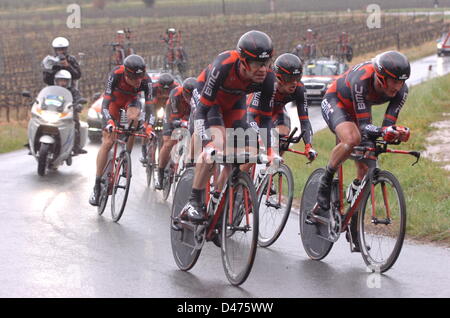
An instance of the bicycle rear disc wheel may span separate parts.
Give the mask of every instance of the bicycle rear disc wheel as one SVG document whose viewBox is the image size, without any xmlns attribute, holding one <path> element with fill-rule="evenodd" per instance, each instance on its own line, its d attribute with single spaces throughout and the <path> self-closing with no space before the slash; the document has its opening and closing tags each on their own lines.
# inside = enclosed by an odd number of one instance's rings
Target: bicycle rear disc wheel
<svg viewBox="0 0 450 318">
<path fill-rule="evenodd" d="M 261 186 L 262 191 L 259 191 L 258 198 L 258 202 L 260 202 L 259 211 L 259 225 L 258 246 L 267 247 L 273 244 L 281 234 L 288 220 L 292 204 L 294 189 L 293 177 L 289 167 L 282 163 L 273 174 L 266 176 Z M 271 185 L 269 185 L 271 177 L 272 177 Z"/>
<path fill-rule="evenodd" d="M 131 161 L 130 154 L 126 151 L 122 151 L 118 159 L 118 168 L 115 173 L 115 178 L 113 187 L 112 191 L 111 206 L 111 215 L 114 222 L 118 222 L 122 216 L 125 208 L 128 196 L 130 186 L 131 176 Z"/>
<path fill-rule="evenodd" d="M 396 261 L 401 251 L 406 231 L 406 205 L 404 195 L 400 184 L 394 175 L 387 171 L 379 171 L 374 181 L 373 194 L 369 190 L 361 202 L 361 210 L 358 220 L 358 237 L 362 256 L 367 266 L 373 271 L 384 272 L 390 269 Z M 373 217 L 373 208 L 372 201 L 375 205 L 375 213 L 376 221 Z"/>
<path fill-rule="evenodd" d="M 201 251 L 201 249 L 195 249 L 194 247 L 195 243 L 194 232 L 186 228 L 182 228 L 178 230 L 173 229 L 171 224 L 171 243 L 173 255 L 176 263 L 179 268 L 184 271 L 188 271 L 194 266 L 197 261 Z M 194 168 L 192 167 L 185 170 L 180 179 L 177 185 L 175 192 L 172 208 L 171 218 L 170 222 L 172 223 L 173 218 L 178 217 L 181 211 L 187 202 L 191 192 L 194 176 Z"/>
<path fill-rule="evenodd" d="M 321 260 L 327 256 L 333 245 L 333 243 L 323 238 L 328 236 L 328 226 L 317 223 L 312 225 L 305 223 L 308 214 L 310 213 L 317 202 L 317 197 L 320 180 L 325 172 L 324 168 L 318 168 L 311 174 L 306 183 L 303 192 L 301 201 L 299 221 L 300 223 L 300 232 L 302 243 L 306 252 L 311 259 L 316 260 Z"/>
<path fill-rule="evenodd" d="M 247 173 L 239 172 L 233 190 L 233 201 L 232 216 L 229 209 L 231 188 L 228 188 L 224 209 L 222 223 L 222 240 L 221 253 L 224 270 L 227 277 L 230 283 L 237 286 L 243 283 L 247 278 L 252 268 L 256 254 L 258 235 L 259 215 L 258 211 L 259 205 L 253 183 Z"/>
</svg>

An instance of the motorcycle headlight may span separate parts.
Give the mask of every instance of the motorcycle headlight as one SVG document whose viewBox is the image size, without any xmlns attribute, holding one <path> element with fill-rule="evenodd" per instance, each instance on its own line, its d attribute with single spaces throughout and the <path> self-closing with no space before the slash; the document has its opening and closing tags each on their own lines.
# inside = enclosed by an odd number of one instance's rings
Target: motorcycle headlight
<svg viewBox="0 0 450 318">
<path fill-rule="evenodd" d="M 99 118 L 98 114 L 95 109 L 91 108 L 88 111 L 88 117 L 91 119 L 97 119 Z"/>
<path fill-rule="evenodd" d="M 63 114 L 59 113 L 46 111 L 42 111 L 40 115 L 42 119 L 49 123 L 54 123 L 58 121 L 62 116 L 61 115 Z"/>
<path fill-rule="evenodd" d="M 157 112 L 157 118 L 160 119 L 164 117 L 164 113 L 165 113 L 163 108 L 160 108 Z"/>
<path fill-rule="evenodd" d="M 438 43 L 437 46 L 438 49 L 442 49 L 442 45 L 443 47 L 442 43 Z"/>
</svg>

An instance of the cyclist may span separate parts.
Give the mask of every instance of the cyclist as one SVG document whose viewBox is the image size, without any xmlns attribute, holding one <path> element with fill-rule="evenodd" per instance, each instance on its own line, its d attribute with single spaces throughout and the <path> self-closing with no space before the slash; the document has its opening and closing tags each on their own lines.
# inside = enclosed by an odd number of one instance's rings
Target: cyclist
<svg viewBox="0 0 450 318">
<path fill-rule="evenodd" d="M 337 136 L 339 142 L 333 150 L 324 175 L 320 183 L 317 200 L 319 207 L 323 210 L 328 210 L 330 206 L 330 196 L 332 179 L 339 166 L 350 156 L 354 147 L 365 141 L 382 136 L 386 142 L 401 141 L 407 141 L 411 133 L 408 128 L 395 125 L 400 111 L 406 100 L 408 93 L 408 88 L 405 82 L 410 77 L 410 65 L 408 59 L 402 54 L 396 51 L 388 51 L 378 55 L 371 61 L 365 62 L 357 65 L 336 79 L 328 89 L 322 102 L 322 115 L 331 131 Z M 389 102 L 384 117 L 382 126 L 378 127 L 372 124 L 371 105 L 379 105 Z M 356 162 L 357 170 L 357 177 L 351 187 L 356 189 L 369 168 L 361 162 Z M 356 223 L 352 219 L 351 230 L 352 240 L 356 243 L 355 251 L 359 251 L 357 240 Z"/>
<path fill-rule="evenodd" d="M 82 110 L 82 106 L 76 103 L 81 99 L 81 95 L 78 89 L 72 85 L 72 77 L 69 71 L 65 70 L 60 70 L 55 74 L 54 79 L 54 85 L 63 87 L 67 89 L 71 92 L 73 100 L 73 105 L 78 107 L 73 107 L 73 118 L 75 131 L 75 135 L 73 151 L 74 155 L 81 154 L 85 154 L 88 152 L 80 147 L 80 127 L 79 114 Z"/>
<path fill-rule="evenodd" d="M 103 125 L 104 126 L 102 144 L 98 152 L 97 161 L 96 179 L 94 189 L 89 201 L 91 205 L 98 205 L 101 176 L 107 161 L 108 154 L 114 143 L 114 138 L 112 131 L 116 126 L 116 122 L 120 120 L 119 115 L 120 108 L 126 109 L 128 120 L 137 123 L 140 117 L 141 105 L 139 100 L 140 92 L 144 92 L 145 101 L 146 105 L 150 104 L 152 97 L 152 83 L 146 72 L 145 60 L 141 56 L 135 55 L 130 55 L 124 61 L 124 65 L 116 67 L 111 73 L 107 81 L 106 89 L 102 105 Z M 144 125 L 146 133 L 150 136 L 152 128 L 146 121 Z M 130 153 L 133 145 L 134 138 L 130 137 L 129 143 L 127 145 L 127 149 Z"/>
<path fill-rule="evenodd" d="M 261 91 L 261 98 L 268 101 L 275 92 L 275 76 L 270 68 L 273 49 L 273 45 L 269 36 L 262 32 L 253 30 L 242 35 L 237 44 L 237 50 L 226 51 L 218 55 L 212 64 L 205 70 L 206 80 L 201 91 L 199 102 L 195 111 L 195 132 L 201 140 L 208 144 L 206 148 L 200 155 L 196 165 L 192 191 L 189 200 L 181 212 L 180 218 L 197 224 L 205 220 L 205 208 L 202 203 L 202 193 L 213 164 L 207 162 L 209 146 L 220 150 L 224 149 L 225 128 L 240 128 L 247 129 L 246 108 L 246 94 Z M 205 127 L 209 127 L 214 138 L 211 142 L 209 134 Z M 226 172 L 220 176 L 226 176 Z"/>
<path fill-rule="evenodd" d="M 163 134 L 163 145 L 160 152 L 158 167 L 158 178 L 155 184 L 155 188 L 159 190 L 163 189 L 164 170 L 169 160 L 169 156 L 172 149 L 178 141 L 171 138 L 174 129 L 180 127 L 187 128 L 191 110 L 190 102 L 191 100 L 193 91 L 197 84 L 196 79 L 192 77 L 185 79 L 181 87 L 174 88 L 170 93 L 165 110 L 165 116 Z"/>
<path fill-rule="evenodd" d="M 163 112 L 170 93 L 174 88 L 178 87 L 178 83 L 175 82 L 174 78 L 171 74 L 167 73 L 162 73 L 159 78 L 157 82 L 152 85 L 152 93 L 153 97 L 151 101 L 146 105 L 145 110 L 145 122 L 149 122 L 151 126 L 155 125 L 156 116 L 160 117 L 161 121 L 163 118 Z M 146 146 L 142 144 L 142 156 L 139 161 L 144 164 L 147 162 Z"/>
<path fill-rule="evenodd" d="M 273 69 L 276 76 L 277 84 L 276 93 L 270 102 L 265 102 L 261 103 L 261 92 L 250 94 L 247 98 L 247 113 L 249 125 L 259 134 L 261 128 L 265 128 L 267 132 L 267 138 L 262 138 L 267 140 L 267 149 L 271 148 L 272 127 L 275 127 L 280 137 L 288 136 L 290 131 L 291 125 L 289 116 L 284 106 L 290 102 L 294 102 L 297 108 L 297 112 L 302 130 L 305 131 L 303 138 L 305 145 L 305 151 L 308 155 L 309 160 L 314 160 L 318 154 L 312 147 L 312 130 L 308 115 L 308 109 L 305 94 L 305 88 L 301 81 L 303 69 L 301 60 L 293 54 L 286 53 L 279 56 L 275 61 Z"/>
</svg>

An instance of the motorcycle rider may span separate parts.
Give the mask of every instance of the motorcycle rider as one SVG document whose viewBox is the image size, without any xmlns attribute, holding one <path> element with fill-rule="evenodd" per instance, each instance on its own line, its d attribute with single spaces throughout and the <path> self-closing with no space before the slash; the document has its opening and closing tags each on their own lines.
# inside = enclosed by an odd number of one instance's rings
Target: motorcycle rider
<svg viewBox="0 0 450 318">
<path fill-rule="evenodd" d="M 43 78 L 45 84 L 50 85 L 54 85 L 54 78 L 56 73 L 61 70 L 66 70 L 71 73 L 72 81 L 72 86 L 77 88 L 77 81 L 80 79 L 81 75 L 80 65 L 74 56 L 68 54 L 69 42 L 66 38 L 62 37 L 56 37 L 52 42 L 52 46 L 55 53 L 53 57 L 48 56 L 44 59 L 43 64 L 44 65 Z M 49 58 L 53 58 L 53 60 L 57 59 L 58 61 L 52 65 L 50 69 L 45 68 L 46 64 L 45 61 Z"/>
<path fill-rule="evenodd" d="M 63 87 L 67 89 L 71 92 L 73 100 L 73 118 L 75 125 L 75 137 L 73 151 L 74 155 L 81 154 L 85 154 L 88 152 L 82 148 L 80 144 L 80 127 L 79 114 L 82 110 L 82 106 L 77 102 L 82 98 L 79 90 L 72 85 L 72 77 L 69 71 L 65 70 L 60 70 L 55 74 L 54 79 L 54 85 Z"/>
</svg>

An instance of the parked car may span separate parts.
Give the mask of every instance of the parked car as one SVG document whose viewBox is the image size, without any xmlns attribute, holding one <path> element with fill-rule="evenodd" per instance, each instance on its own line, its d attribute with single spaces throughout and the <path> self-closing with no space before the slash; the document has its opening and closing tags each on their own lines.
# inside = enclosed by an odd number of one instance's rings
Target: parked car
<svg viewBox="0 0 450 318">
<path fill-rule="evenodd" d="M 340 75 L 349 69 L 349 66 L 345 63 L 326 58 L 321 58 L 321 59 L 306 61 L 304 67 L 304 73 L 302 80 L 305 86 L 308 104 L 318 103 L 320 104 L 326 91 L 333 81 L 335 79 Z"/>
<path fill-rule="evenodd" d="M 450 32 L 442 34 L 442 36 L 437 41 L 437 55 L 440 57 L 446 55 L 450 55 Z"/>
</svg>

